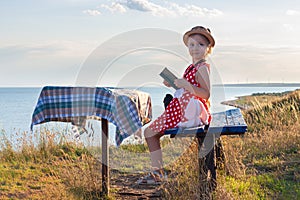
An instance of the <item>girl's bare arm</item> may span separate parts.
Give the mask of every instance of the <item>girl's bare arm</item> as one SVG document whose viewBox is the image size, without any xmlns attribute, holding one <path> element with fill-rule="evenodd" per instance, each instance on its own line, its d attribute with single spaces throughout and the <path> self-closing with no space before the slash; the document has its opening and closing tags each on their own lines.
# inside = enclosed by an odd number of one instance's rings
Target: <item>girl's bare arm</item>
<svg viewBox="0 0 300 200">
<path fill-rule="evenodd" d="M 175 82 L 174 82 L 177 87 L 182 88 L 183 88 L 196 95 L 204 99 L 209 99 L 210 95 L 210 85 L 209 72 L 207 67 L 205 66 L 201 66 L 198 70 L 196 74 L 196 80 L 200 85 L 201 86 L 200 88 L 191 84 L 185 79 L 176 79 Z"/>
</svg>

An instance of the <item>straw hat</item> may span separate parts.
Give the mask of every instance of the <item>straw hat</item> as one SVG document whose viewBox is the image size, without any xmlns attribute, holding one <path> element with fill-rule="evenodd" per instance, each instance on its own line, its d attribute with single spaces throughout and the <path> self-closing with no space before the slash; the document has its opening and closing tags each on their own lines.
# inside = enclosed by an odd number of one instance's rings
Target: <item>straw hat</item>
<svg viewBox="0 0 300 200">
<path fill-rule="evenodd" d="M 186 32 L 183 37 L 183 40 L 186 46 L 187 46 L 188 39 L 191 35 L 195 34 L 199 34 L 204 36 L 205 37 L 206 37 L 209 42 L 212 48 L 213 46 L 214 48 L 215 42 L 215 41 L 211 34 L 210 29 L 200 26 L 196 26 L 191 29 L 191 30 Z"/>
</svg>

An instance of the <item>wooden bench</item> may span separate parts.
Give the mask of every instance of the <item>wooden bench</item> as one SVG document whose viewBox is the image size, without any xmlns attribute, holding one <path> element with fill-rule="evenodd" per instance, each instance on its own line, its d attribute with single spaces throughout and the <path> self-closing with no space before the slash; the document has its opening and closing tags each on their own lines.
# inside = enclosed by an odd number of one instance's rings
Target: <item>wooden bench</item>
<svg viewBox="0 0 300 200">
<path fill-rule="evenodd" d="M 240 109 L 232 109 L 226 111 L 212 114 L 212 120 L 209 126 L 203 126 L 188 128 L 174 128 L 166 130 L 164 134 L 170 134 L 171 138 L 178 137 L 197 137 L 198 150 L 199 174 L 199 181 L 207 180 L 207 173 L 209 169 L 211 176 L 212 182 L 216 183 L 216 166 L 221 165 L 217 162 L 225 162 L 225 157 L 222 151 L 222 146 L 220 140 L 217 141 L 217 139 L 224 135 L 243 135 L 247 130 L 247 125 L 245 122 Z M 216 152 L 217 163 L 215 164 L 214 158 Z"/>
</svg>

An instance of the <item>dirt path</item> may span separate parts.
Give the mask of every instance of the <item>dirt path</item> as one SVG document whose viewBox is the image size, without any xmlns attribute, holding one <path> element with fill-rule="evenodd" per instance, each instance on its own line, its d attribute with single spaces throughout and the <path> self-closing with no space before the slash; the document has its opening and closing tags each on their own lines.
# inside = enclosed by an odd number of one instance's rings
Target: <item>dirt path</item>
<svg viewBox="0 0 300 200">
<path fill-rule="evenodd" d="M 136 184 L 137 180 L 143 175 L 139 174 L 123 174 L 117 171 L 112 171 L 111 174 L 110 186 L 112 191 L 113 196 L 117 199 L 133 200 L 138 199 L 136 200 L 148 199 L 155 200 L 162 199 L 161 194 L 161 190 L 159 185 L 140 185 Z"/>
</svg>

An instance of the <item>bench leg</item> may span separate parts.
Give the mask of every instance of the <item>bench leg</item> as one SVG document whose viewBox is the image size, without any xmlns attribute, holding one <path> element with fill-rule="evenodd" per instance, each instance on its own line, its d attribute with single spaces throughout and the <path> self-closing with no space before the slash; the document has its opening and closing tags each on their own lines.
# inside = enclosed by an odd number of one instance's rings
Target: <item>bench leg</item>
<svg viewBox="0 0 300 200">
<path fill-rule="evenodd" d="M 215 151 L 214 152 L 215 148 L 213 147 L 211 151 L 206 155 L 205 160 L 205 164 L 208 172 L 208 170 L 209 170 L 211 174 L 211 180 L 215 182 L 216 182 L 216 173 L 215 158 L 215 153 L 214 155 Z"/>
<path fill-rule="evenodd" d="M 216 178 L 215 153 L 215 148 L 212 149 L 205 157 L 201 157 L 200 154 L 202 143 L 203 145 L 204 138 L 197 138 L 198 146 L 198 156 L 199 174 L 199 178 L 200 192 L 203 194 L 208 193 L 207 188 L 213 189 L 214 191 L 217 185 Z M 210 181 L 208 181 L 208 171 L 210 171 L 211 177 L 210 176 Z"/>
<path fill-rule="evenodd" d="M 212 149 L 210 153 L 204 157 L 200 156 L 201 149 L 202 143 L 203 145 L 204 138 L 197 138 L 198 150 L 198 155 L 199 175 L 199 191 L 201 195 L 201 199 L 211 199 L 211 191 L 215 189 L 216 183 L 216 174 L 214 162 L 214 149 Z M 211 181 L 208 181 L 208 170 L 210 170 L 211 176 Z"/>
<path fill-rule="evenodd" d="M 226 161 L 224 150 L 222 145 L 221 138 L 219 138 L 216 142 L 215 149 L 216 147 L 216 167 L 219 169 L 225 169 L 225 159 Z"/>
<path fill-rule="evenodd" d="M 198 155 L 199 179 L 199 192 L 201 196 L 201 199 L 206 199 L 207 195 L 207 185 L 208 187 L 207 180 L 207 174 L 205 168 L 205 158 L 200 156 L 201 147 L 203 143 L 203 138 L 197 138 L 198 151 Z"/>
</svg>

